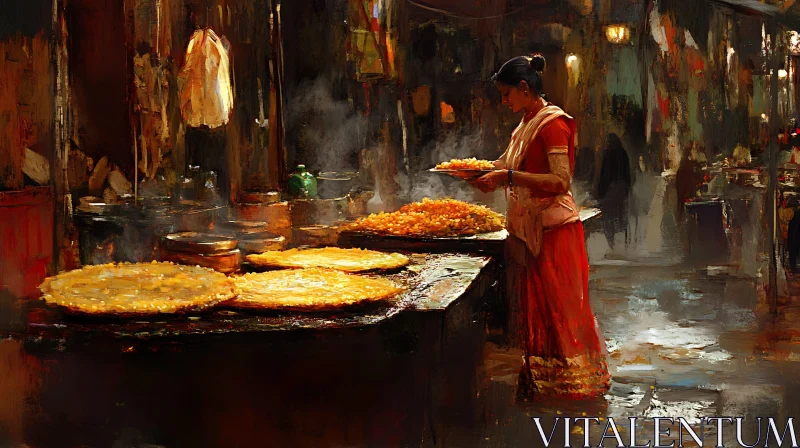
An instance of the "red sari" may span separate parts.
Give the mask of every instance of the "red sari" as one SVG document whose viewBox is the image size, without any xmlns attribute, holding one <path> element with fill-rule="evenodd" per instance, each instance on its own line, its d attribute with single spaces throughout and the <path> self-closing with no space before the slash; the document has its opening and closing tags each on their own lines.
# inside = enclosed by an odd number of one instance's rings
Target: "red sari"
<svg viewBox="0 0 800 448">
<path fill-rule="evenodd" d="M 586 398 L 604 394 L 609 388 L 610 378 L 605 360 L 606 348 L 590 306 L 588 290 L 589 268 L 582 223 L 578 221 L 545 230 L 542 236 L 540 252 L 535 257 L 522 240 L 511 235 L 507 247 L 508 280 L 512 306 L 515 333 L 519 338 L 525 354 L 520 380 L 521 393 L 543 396 L 552 395 L 579 398 Z M 575 169 L 574 130 L 571 119 L 562 117 L 545 125 L 527 146 L 520 170 L 532 173 L 549 174 L 548 154 L 566 153 L 570 161 L 570 169 Z M 538 197 L 552 196 L 552 193 L 532 189 L 532 195 Z"/>
</svg>

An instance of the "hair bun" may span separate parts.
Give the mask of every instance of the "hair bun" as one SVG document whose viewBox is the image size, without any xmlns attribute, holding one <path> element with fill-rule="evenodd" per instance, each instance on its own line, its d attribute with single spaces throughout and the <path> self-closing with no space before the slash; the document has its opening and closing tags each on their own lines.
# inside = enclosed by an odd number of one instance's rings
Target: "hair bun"
<svg viewBox="0 0 800 448">
<path fill-rule="evenodd" d="M 534 55 L 530 60 L 530 65 L 532 69 L 538 72 L 544 71 L 546 63 L 544 56 L 540 55 Z"/>
</svg>

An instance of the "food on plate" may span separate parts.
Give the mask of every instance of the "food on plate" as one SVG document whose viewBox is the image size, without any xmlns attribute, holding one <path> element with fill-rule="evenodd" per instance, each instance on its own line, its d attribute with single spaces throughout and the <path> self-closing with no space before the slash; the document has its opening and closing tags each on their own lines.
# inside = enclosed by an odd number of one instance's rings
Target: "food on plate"
<svg viewBox="0 0 800 448">
<path fill-rule="evenodd" d="M 348 272 L 359 272 L 380 269 L 394 269 L 406 266 L 409 262 L 408 257 L 397 253 L 386 253 L 361 249 L 348 249 L 333 247 L 301 249 L 292 249 L 284 251 L 269 251 L 259 254 L 253 254 L 246 257 L 249 262 L 259 266 L 287 268 L 325 268 Z"/>
<path fill-rule="evenodd" d="M 402 287 L 387 279 L 361 276 L 330 269 L 314 268 L 310 269 L 282 270 L 259 273 L 250 273 L 233 278 L 237 297 L 231 304 L 236 307 L 243 308 L 315 310 L 332 309 L 351 305 L 388 299 L 404 291 Z"/>
<path fill-rule="evenodd" d="M 398 236 L 431 236 L 442 237 L 465 236 L 502 230 L 504 226 L 503 216 L 483 206 L 468 203 L 451 199 L 442 199 L 434 200 L 426 198 L 421 201 L 403 206 L 397 212 L 372 214 L 346 227 L 348 231 L 367 232 Z"/>
<path fill-rule="evenodd" d="M 233 286 L 225 275 L 206 268 L 161 262 L 146 263 L 129 263 L 96 265 L 62 273 L 45 280 L 40 287 L 45 302 L 65 308 L 69 312 L 97 315 L 150 315 L 166 313 L 176 313 L 206 308 L 233 298 Z"/>
<path fill-rule="evenodd" d="M 435 168 L 439 170 L 493 170 L 494 166 L 492 162 L 487 160 L 481 160 L 474 158 L 457 159 L 453 159 L 447 162 L 438 163 Z"/>
</svg>

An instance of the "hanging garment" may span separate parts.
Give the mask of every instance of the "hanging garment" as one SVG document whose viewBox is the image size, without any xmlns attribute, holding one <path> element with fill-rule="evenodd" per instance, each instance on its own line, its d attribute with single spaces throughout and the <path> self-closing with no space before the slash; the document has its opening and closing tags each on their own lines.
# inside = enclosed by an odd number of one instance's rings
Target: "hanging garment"
<svg viewBox="0 0 800 448">
<path fill-rule="evenodd" d="M 181 111 L 184 122 L 190 127 L 208 126 L 214 128 L 227 124 L 233 105 L 233 95 L 229 57 L 224 41 L 209 29 L 195 31 L 191 38 L 187 50 L 185 62 L 178 79 L 180 90 Z"/>
</svg>

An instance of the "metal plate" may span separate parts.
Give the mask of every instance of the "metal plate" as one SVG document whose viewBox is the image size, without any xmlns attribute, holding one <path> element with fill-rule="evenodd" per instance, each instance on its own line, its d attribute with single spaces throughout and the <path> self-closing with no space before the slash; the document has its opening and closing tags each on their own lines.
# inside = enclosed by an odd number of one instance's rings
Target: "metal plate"
<svg viewBox="0 0 800 448">
<path fill-rule="evenodd" d="M 432 168 L 428 171 L 435 173 L 446 174 L 455 177 L 463 179 L 474 179 L 491 172 L 494 170 L 449 170 Z"/>
</svg>

